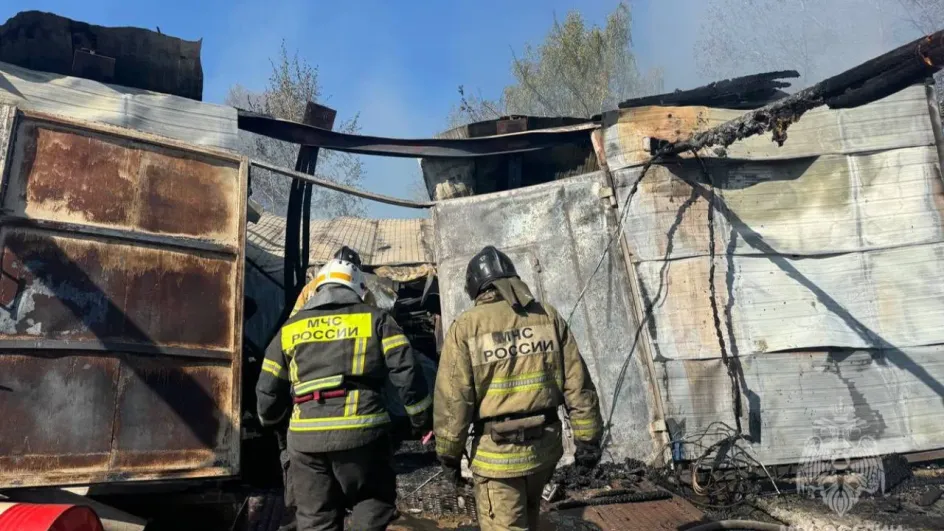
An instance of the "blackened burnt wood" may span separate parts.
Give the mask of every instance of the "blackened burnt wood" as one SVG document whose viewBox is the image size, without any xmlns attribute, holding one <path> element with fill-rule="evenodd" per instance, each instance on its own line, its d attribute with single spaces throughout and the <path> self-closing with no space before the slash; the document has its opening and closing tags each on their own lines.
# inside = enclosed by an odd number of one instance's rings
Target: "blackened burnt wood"
<svg viewBox="0 0 944 531">
<path fill-rule="evenodd" d="M 944 31 L 938 31 L 857 66 L 768 105 L 752 111 L 709 130 L 698 133 L 686 140 L 661 146 L 654 154 L 655 159 L 714 146 L 725 147 L 739 140 L 771 131 L 774 141 L 781 145 L 787 138 L 787 129 L 807 111 L 825 104 L 833 108 L 853 107 L 863 105 L 885 97 L 931 76 L 944 65 Z"/>
<path fill-rule="evenodd" d="M 619 104 L 620 109 L 648 106 L 703 106 L 732 109 L 756 109 L 788 95 L 779 89 L 787 88 L 792 85 L 782 79 L 799 78 L 799 73 L 793 70 L 787 70 L 750 75 L 714 82 L 704 86 L 688 90 L 678 90 L 668 93 L 627 100 Z"/>
</svg>

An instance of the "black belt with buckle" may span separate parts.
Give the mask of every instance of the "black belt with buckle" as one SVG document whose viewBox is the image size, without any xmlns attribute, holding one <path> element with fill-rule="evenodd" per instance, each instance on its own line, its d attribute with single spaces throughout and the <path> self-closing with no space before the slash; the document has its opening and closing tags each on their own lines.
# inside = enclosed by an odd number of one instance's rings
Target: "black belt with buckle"
<svg viewBox="0 0 944 531">
<path fill-rule="evenodd" d="M 473 434 L 480 435 L 491 432 L 493 427 L 497 424 L 515 420 L 520 420 L 532 417 L 540 416 L 544 417 L 543 423 L 537 428 L 541 428 L 561 422 L 556 408 L 551 409 L 549 408 L 533 412 L 518 413 L 510 415 L 491 417 L 473 422 Z"/>
</svg>

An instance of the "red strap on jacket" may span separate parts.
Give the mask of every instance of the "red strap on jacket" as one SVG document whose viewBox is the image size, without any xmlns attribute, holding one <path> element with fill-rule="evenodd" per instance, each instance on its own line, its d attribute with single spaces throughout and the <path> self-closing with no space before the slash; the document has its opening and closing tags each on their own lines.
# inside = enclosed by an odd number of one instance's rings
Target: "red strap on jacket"
<svg viewBox="0 0 944 531">
<path fill-rule="evenodd" d="M 315 391 L 312 393 L 295 397 L 293 399 L 294 404 L 299 404 L 314 400 L 321 402 L 323 399 L 345 397 L 347 394 L 347 390 L 343 389 L 336 389 L 338 390 L 324 391 Z"/>
</svg>

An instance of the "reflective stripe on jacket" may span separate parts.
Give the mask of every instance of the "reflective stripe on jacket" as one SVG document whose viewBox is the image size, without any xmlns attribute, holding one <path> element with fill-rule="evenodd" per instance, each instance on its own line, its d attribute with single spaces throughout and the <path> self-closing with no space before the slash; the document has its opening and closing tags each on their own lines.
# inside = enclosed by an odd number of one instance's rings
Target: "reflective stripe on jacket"
<svg viewBox="0 0 944 531">
<path fill-rule="evenodd" d="M 603 430 L 597 394 L 576 343 L 565 322 L 553 307 L 533 300 L 517 311 L 494 290 L 478 296 L 475 306 L 456 318 L 445 338 L 436 382 L 434 406 L 434 423 L 438 455 L 459 458 L 466 445 L 470 425 L 475 421 L 525 415 L 565 405 L 575 438 L 586 441 L 598 441 Z M 471 448 L 471 468 L 477 475 L 493 478 L 519 477 L 555 465 L 563 453 L 560 423 L 544 426 L 543 435 L 525 444 L 498 444 L 487 434 L 475 434 Z M 514 279 L 519 290 L 528 288 L 519 280 Z"/>
<path fill-rule="evenodd" d="M 408 340 L 392 317 L 383 311 L 363 303 L 350 289 L 328 285 L 322 289 L 286 322 L 267 349 L 256 390 L 259 419 L 265 425 L 276 425 L 289 415 L 289 446 L 298 451 L 318 453 L 356 448 L 371 443 L 383 434 L 391 420 L 380 398 L 385 379 L 389 377 L 414 421 L 428 414 L 432 400 L 416 362 Z M 305 397 L 313 393 L 326 393 L 330 396 L 293 404 L 293 397 Z M 330 397 L 331 392 L 346 391 L 346 396 Z"/>
</svg>

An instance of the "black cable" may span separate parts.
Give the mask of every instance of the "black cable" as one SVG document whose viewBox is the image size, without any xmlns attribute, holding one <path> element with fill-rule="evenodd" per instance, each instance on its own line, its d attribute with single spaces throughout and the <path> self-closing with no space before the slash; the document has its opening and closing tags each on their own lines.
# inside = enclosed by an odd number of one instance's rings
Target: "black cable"
<svg viewBox="0 0 944 531">
<path fill-rule="evenodd" d="M 557 503 L 550 507 L 549 511 L 557 511 L 583 507 L 630 503 L 634 503 L 663 500 L 672 498 L 672 494 L 661 491 L 646 491 L 644 492 L 636 492 L 619 495 L 578 500 L 574 499 L 566 500 Z"/>
<path fill-rule="evenodd" d="M 601 267 L 613 244 L 621 235 L 623 225 L 628 215 L 630 202 L 637 192 L 640 184 L 653 164 L 661 161 L 661 155 L 656 154 L 642 166 L 640 174 L 628 192 L 621 208 L 621 214 L 616 227 L 611 235 L 603 252 L 595 268 L 588 278 L 580 292 L 565 322 L 570 326 L 573 316 L 586 293 L 593 278 Z M 633 344 L 622 365 L 615 386 L 609 414 L 604 429 L 602 440 L 607 441 L 618 397 L 625 379 L 626 373 L 642 331 L 648 319 L 643 319 L 639 324 L 635 333 Z"/>
<path fill-rule="evenodd" d="M 700 165 L 707 182 L 710 193 L 708 201 L 708 207 L 707 220 L 709 236 L 709 245 L 708 249 L 709 261 L 709 281 L 710 303 L 715 332 L 719 346 L 722 361 L 725 366 L 731 382 L 732 391 L 732 402 L 737 434 L 742 434 L 741 418 L 743 413 L 741 401 L 739 380 L 732 360 L 729 355 L 722 331 L 720 313 L 718 306 L 715 280 L 716 272 L 716 257 L 715 246 L 716 240 L 714 219 L 716 210 L 715 203 L 717 199 L 713 180 L 705 162 L 701 159 L 696 151 L 692 150 L 693 155 Z"/>
<path fill-rule="evenodd" d="M 751 520 L 723 520 L 719 521 L 713 522 L 698 525 L 687 530 L 690 531 L 707 531 L 730 530 L 735 529 L 757 531 L 781 531 L 786 527 L 780 524 L 775 524 Z"/>
<path fill-rule="evenodd" d="M 610 250 L 614 241 L 621 236 L 622 227 L 628 214 L 628 208 L 632 198 L 636 193 L 641 182 L 646 175 L 651 166 L 661 160 L 661 156 L 658 153 L 643 165 L 639 176 L 633 184 L 626 197 L 621 208 L 622 212 L 617 224 L 616 229 L 611 235 L 597 264 L 593 271 L 588 277 L 575 302 L 568 316 L 566 321 L 569 326 L 576 310 L 586 293 L 593 278 L 599 270 Z"/>
</svg>

